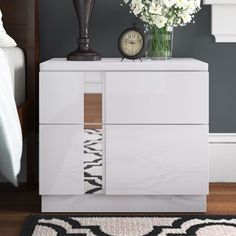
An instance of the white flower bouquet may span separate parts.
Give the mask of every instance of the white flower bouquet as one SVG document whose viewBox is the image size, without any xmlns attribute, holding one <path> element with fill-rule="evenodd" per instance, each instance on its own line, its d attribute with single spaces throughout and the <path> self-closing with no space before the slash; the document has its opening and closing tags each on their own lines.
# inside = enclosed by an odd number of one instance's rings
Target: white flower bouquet
<svg viewBox="0 0 236 236">
<path fill-rule="evenodd" d="M 163 57 L 167 58 L 171 57 L 172 51 L 172 39 L 173 35 L 172 33 L 173 27 L 183 26 L 189 23 L 193 20 L 194 16 L 200 9 L 201 0 L 123 0 L 123 4 L 128 4 L 130 7 L 130 12 L 143 21 L 147 27 L 149 31 L 152 38 L 151 46 L 151 50 L 153 54 L 151 57 L 159 59 Z"/>
</svg>

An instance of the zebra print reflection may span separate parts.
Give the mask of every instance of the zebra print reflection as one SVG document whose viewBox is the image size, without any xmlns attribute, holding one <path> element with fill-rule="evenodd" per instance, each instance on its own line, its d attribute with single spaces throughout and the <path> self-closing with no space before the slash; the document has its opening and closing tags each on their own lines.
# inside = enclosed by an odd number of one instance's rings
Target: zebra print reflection
<svg viewBox="0 0 236 236">
<path fill-rule="evenodd" d="M 84 152 L 85 156 L 84 165 L 84 182 L 85 194 L 101 194 L 102 192 L 102 130 L 100 129 L 85 129 L 84 144 Z"/>
</svg>

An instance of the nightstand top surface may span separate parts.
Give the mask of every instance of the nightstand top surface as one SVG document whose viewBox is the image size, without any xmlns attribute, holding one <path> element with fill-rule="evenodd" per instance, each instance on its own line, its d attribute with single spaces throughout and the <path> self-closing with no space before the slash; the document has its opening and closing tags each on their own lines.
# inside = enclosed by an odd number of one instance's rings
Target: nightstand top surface
<svg viewBox="0 0 236 236">
<path fill-rule="evenodd" d="M 104 58 L 100 61 L 67 61 L 66 58 L 54 58 L 44 62 L 40 64 L 40 71 L 208 71 L 208 64 L 204 62 L 191 58 L 174 58 L 170 60 L 152 60 L 142 59 L 142 63 L 139 59 L 134 61 L 125 59 L 121 63 L 121 58 Z"/>
</svg>

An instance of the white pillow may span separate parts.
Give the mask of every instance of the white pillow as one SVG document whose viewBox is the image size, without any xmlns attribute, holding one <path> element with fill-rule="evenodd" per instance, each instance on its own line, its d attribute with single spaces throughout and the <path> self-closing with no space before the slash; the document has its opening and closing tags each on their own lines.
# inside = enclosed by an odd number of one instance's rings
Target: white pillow
<svg viewBox="0 0 236 236">
<path fill-rule="evenodd" d="M 2 17 L 2 13 L 0 9 L 0 47 L 13 47 L 17 46 L 17 45 L 13 38 L 10 37 L 6 32 L 3 26 Z"/>
</svg>

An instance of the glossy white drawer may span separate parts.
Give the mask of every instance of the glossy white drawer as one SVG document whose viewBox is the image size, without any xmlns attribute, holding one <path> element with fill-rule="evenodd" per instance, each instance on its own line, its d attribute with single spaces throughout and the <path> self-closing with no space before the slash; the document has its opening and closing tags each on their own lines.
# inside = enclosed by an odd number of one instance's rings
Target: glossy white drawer
<svg viewBox="0 0 236 236">
<path fill-rule="evenodd" d="M 208 78 L 208 72 L 107 72 L 105 80 L 105 123 L 108 124 L 208 124 L 208 109 L 209 97 Z"/>
<path fill-rule="evenodd" d="M 39 122 L 42 124 L 82 124 L 84 117 L 84 86 L 83 73 L 79 72 L 41 72 L 40 75 L 39 101 L 40 115 Z"/>
<path fill-rule="evenodd" d="M 111 195 L 205 195 L 208 193 L 209 171 L 208 148 L 208 125 L 113 125 L 106 125 L 105 128 L 106 151 L 105 149 L 106 187 L 106 194 Z"/>
<path fill-rule="evenodd" d="M 40 125 L 40 143 L 39 147 L 40 155 L 40 195 L 76 195 L 84 193 L 84 185 L 83 162 L 84 160 L 83 147 L 84 129 L 82 125 Z"/>
</svg>

